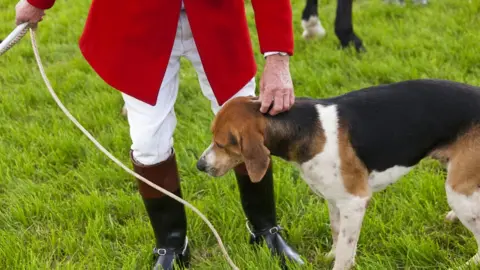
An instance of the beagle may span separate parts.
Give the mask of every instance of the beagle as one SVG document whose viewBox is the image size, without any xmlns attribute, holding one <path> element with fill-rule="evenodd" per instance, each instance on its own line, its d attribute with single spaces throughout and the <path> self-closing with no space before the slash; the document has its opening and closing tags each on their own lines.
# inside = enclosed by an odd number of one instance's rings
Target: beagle
<svg viewBox="0 0 480 270">
<path fill-rule="evenodd" d="M 335 258 L 334 269 L 348 269 L 353 266 L 361 227 L 368 203 L 374 192 L 381 191 L 407 173 L 424 157 L 432 157 L 447 165 L 448 175 L 445 186 L 448 202 L 452 210 L 447 216 L 448 220 L 458 218 L 474 235 L 480 245 L 480 88 L 460 83 L 442 80 L 412 80 L 370 87 L 327 99 L 297 98 L 293 107 L 289 111 L 273 116 L 259 112 L 260 102 L 255 97 L 238 97 L 227 102 L 217 114 L 212 124 L 213 142 L 203 153 L 197 163 L 198 169 L 214 177 L 221 176 L 243 161 L 252 181 L 257 182 L 261 180 L 269 165 L 271 154 L 295 164 L 299 168 L 302 177 L 314 192 L 325 198 L 328 203 L 333 245 L 327 256 Z M 479 252 L 468 263 L 480 263 Z"/>
</svg>

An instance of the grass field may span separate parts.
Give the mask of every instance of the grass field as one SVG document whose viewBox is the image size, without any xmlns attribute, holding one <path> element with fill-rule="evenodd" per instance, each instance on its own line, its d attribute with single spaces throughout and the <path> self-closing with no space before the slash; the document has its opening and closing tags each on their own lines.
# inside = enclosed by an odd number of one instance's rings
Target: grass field
<svg viewBox="0 0 480 270">
<path fill-rule="evenodd" d="M 85 138 L 57 107 L 44 86 L 35 64 L 28 36 L 0 60 L 0 269 L 148 269 L 154 240 L 144 208 L 132 178 L 112 163 Z M 356 0 L 354 6 L 354 22 L 356 31 L 365 42 L 368 52 L 360 57 L 352 51 L 337 50 L 338 42 L 333 33 L 335 1 L 322 1 L 321 17 L 328 34 L 324 40 L 309 42 L 301 40 L 300 14 L 304 1 L 294 0 L 294 9 L 296 36 L 295 55 L 291 60 L 291 69 L 297 96 L 328 97 L 370 85 L 415 78 L 440 78 L 480 85 L 479 18 L 480 5 L 478 1 L 432 0 L 427 7 L 386 5 L 380 0 Z M 357 269 L 443 269 L 463 263 L 476 253 L 477 247 L 472 234 L 459 223 L 447 224 L 443 220 L 448 209 L 444 189 L 444 173 L 438 163 L 426 160 L 394 186 L 374 196 L 363 224 L 357 256 Z M 121 95 L 104 84 L 89 67 L 79 52 L 77 42 L 85 21 L 90 1 L 63 1 L 59 0 L 39 28 L 39 47 L 49 76 L 60 97 L 80 122 L 120 159 L 128 164 L 129 138 L 127 121 L 118 114 L 122 104 Z M 278 269 L 276 262 L 271 259 L 266 249 L 254 253 L 247 242 L 248 236 L 235 182 L 232 174 L 216 180 L 197 172 L 195 166 L 196 158 L 210 141 L 209 125 L 212 118 L 208 102 L 201 94 L 194 70 L 188 62 L 182 61 L 180 92 L 176 108 L 179 121 L 175 138 L 185 198 L 205 213 L 219 231 L 233 259 L 241 269 Z M 309 262 L 303 269 L 329 269 L 332 264 L 321 256 L 329 250 L 331 242 L 327 206 L 309 190 L 293 167 L 277 159 L 275 165 L 275 185 L 279 220 L 288 233 L 288 239 Z M 193 255 L 192 269 L 228 269 L 212 235 L 205 224 L 188 209 L 189 233 Z M 4 37 L 13 29 L 15 0 L 0 0 L 0 37 Z M 250 21 L 260 72 L 263 64 L 258 48 L 254 22 Z M 252 7 L 247 4 L 248 14 L 253 15 Z"/>
</svg>

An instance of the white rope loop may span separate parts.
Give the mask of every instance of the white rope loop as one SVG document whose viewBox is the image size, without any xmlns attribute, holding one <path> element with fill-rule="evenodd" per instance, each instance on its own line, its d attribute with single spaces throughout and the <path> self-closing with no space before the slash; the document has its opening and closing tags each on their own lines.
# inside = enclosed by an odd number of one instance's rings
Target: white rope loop
<svg viewBox="0 0 480 270">
<path fill-rule="evenodd" d="M 20 41 L 22 37 L 26 34 L 29 28 L 29 23 L 23 23 L 15 28 L 0 44 L 0 56 L 7 52 L 7 51 Z"/>
<path fill-rule="evenodd" d="M 181 198 L 157 185 L 133 171 L 116 158 L 97 141 L 75 118 L 62 103 L 56 94 L 47 77 L 41 60 L 36 41 L 36 30 L 29 27 L 29 23 L 24 23 L 15 29 L 0 46 L 0 56 L 16 44 L 26 33 L 29 28 L 30 28 L 31 43 L 38 66 L 42 77 L 51 95 L 57 104 L 67 117 L 94 143 L 97 148 L 111 159 L 115 163 L 122 168 L 128 173 L 153 188 L 161 192 L 189 208 L 197 214 L 207 225 L 213 233 L 224 256 L 232 269 L 239 270 L 230 257 L 222 241 L 220 236 L 213 225 L 210 222 L 199 210 L 192 205 Z"/>
</svg>

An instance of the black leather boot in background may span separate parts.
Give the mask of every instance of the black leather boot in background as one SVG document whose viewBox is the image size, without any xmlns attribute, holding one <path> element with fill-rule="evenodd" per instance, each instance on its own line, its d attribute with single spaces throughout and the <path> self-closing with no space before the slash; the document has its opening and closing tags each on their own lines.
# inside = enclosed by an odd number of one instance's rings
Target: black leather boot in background
<svg viewBox="0 0 480 270">
<path fill-rule="evenodd" d="M 183 205 L 169 197 L 138 180 L 139 191 L 141 195 L 155 235 L 156 241 L 156 246 L 154 249 L 154 270 L 166 270 L 181 269 L 185 267 L 189 267 L 190 257 L 188 242 L 186 235 L 187 225 L 185 210 Z M 169 159 L 156 165 L 146 166 L 137 163 L 132 159 L 134 167 L 134 171 L 161 187 L 171 192 L 180 197 L 182 196 L 175 155 L 173 152 Z M 174 267 L 174 264 L 181 267 Z"/>
<path fill-rule="evenodd" d="M 280 233 L 281 227 L 277 225 L 273 181 L 272 165 L 271 164 L 262 180 L 257 183 L 252 183 L 243 163 L 235 168 L 234 172 L 236 177 L 239 189 L 242 206 L 249 222 L 251 226 L 251 232 L 250 244 L 259 244 L 264 240 L 273 255 L 279 255 L 282 260 L 282 265 L 285 269 L 285 258 L 299 264 L 304 264 L 300 256 L 282 237 Z"/>
</svg>

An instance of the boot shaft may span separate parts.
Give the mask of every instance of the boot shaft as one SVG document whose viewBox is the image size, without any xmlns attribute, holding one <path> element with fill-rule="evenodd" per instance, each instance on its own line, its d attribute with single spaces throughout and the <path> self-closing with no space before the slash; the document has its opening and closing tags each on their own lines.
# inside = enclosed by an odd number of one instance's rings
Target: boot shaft
<svg viewBox="0 0 480 270">
<path fill-rule="evenodd" d="M 160 192 L 141 181 L 137 179 L 140 194 L 141 194 L 151 225 L 155 235 L 157 248 L 181 250 L 185 243 L 187 226 L 186 215 L 184 205 Z M 172 155 L 166 160 L 157 164 L 147 166 L 137 163 L 131 155 L 134 171 L 148 180 L 182 198 L 180 182 L 175 154 L 172 151 Z"/>
<path fill-rule="evenodd" d="M 260 182 L 254 183 L 251 181 L 244 164 L 241 164 L 234 169 L 234 171 L 239 189 L 242 206 L 245 213 L 252 226 L 254 231 L 261 231 L 269 229 L 276 225 L 276 212 L 273 179 L 273 175 L 272 164 L 270 164 L 265 175 Z"/>
<path fill-rule="evenodd" d="M 139 163 L 135 161 L 131 151 L 131 160 L 133 165 L 134 171 L 142 176 L 148 180 L 165 189 L 168 191 L 173 192 L 177 191 L 180 187 L 180 181 L 175 153 L 173 151 L 171 156 L 166 160 L 162 162 L 152 165 L 144 165 Z M 149 185 L 138 179 L 137 178 L 138 187 L 142 198 L 160 198 L 166 196 L 163 193 L 149 186 Z"/>
</svg>

